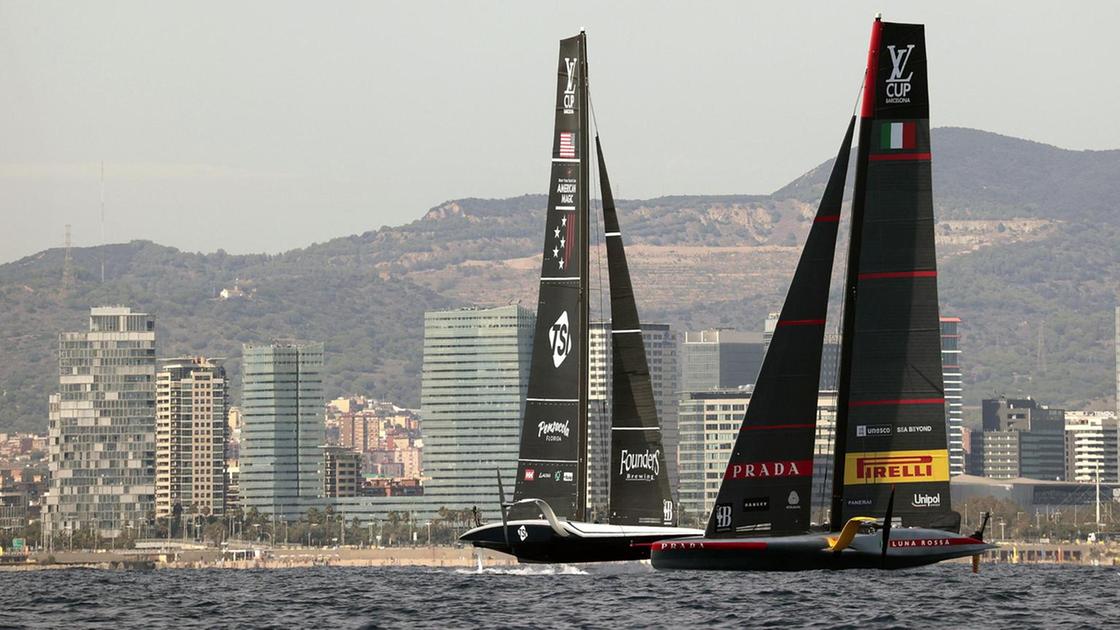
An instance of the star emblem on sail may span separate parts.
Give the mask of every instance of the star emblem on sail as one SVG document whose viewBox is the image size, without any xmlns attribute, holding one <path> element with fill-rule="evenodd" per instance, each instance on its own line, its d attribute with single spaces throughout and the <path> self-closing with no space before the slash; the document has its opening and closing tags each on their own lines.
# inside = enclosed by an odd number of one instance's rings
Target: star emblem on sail
<svg viewBox="0 0 1120 630">
<path fill-rule="evenodd" d="M 574 232 L 575 222 L 569 222 L 566 213 L 561 219 L 559 224 L 553 229 L 553 238 L 559 243 L 552 248 L 553 257 L 557 260 L 558 269 L 563 270 L 569 266 L 570 253 L 566 245 L 574 239 Z"/>
</svg>

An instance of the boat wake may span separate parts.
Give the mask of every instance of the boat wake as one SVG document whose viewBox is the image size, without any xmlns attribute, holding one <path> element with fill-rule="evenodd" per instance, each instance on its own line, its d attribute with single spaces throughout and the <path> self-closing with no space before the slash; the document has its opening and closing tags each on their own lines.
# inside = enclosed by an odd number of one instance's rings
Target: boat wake
<svg viewBox="0 0 1120 630">
<path fill-rule="evenodd" d="M 459 569 L 454 572 L 460 574 L 514 575 L 524 576 L 547 575 L 590 575 L 587 571 L 571 565 L 542 565 L 538 566 L 523 566 L 508 568 L 485 567 L 474 569 Z"/>
</svg>

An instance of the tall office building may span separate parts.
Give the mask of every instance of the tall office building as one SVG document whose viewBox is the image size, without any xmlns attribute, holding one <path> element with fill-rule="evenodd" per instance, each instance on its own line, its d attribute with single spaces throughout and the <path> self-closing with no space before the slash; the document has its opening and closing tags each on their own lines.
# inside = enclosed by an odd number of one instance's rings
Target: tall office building
<svg viewBox="0 0 1120 630">
<path fill-rule="evenodd" d="M 588 492 L 589 503 L 595 514 L 606 514 L 609 497 L 609 459 L 611 411 L 611 392 L 613 387 L 611 346 L 609 342 L 609 324 L 599 322 L 593 324 L 590 331 L 589 391 Z M 678 480 L 677 461 L 678 435 L 677 361 L 676 338 L 669 324 L 642 324 L 642 334 L 655 402 L 662 429 L 662 439 L 671 491 L 676 494 Z"/>
<path fill-rule="evenodd" d="M 175 513 L 175 505 L 182 514 L 222 515 L 226 508 L 226 449 L 229 406 L 226 374 L 220 360 L 194 357 L 165 360 L 156 376 L 156 518 L 165 518 Z"/>
<path fill-rule="evenodd" d="M 974 453 L 982 458 L 984 475 L 991 478 L 1010 478 L 1023 477 L 1045 480 L 1064 480 L 1066 472 L 1065 455 L 1065 410 L 1052 409 L 1032 399 L 1010 399 L 1002 398 L 982 400 L 982 415 L 983 431 L 973 445 Z"/>
<path fill-rule="evenodd" d="M 960 355 L 960 317 L 940 317 L 944 393 L 946 417 L 946 433 L 948 445 L 950 475 L 960 475 L 965 473 L 965 454 L 962 434 L 963 418 L 963 382 Z"/>
<path fill-rule="evenodd" d="M 45 531 L 51 535 L 93 529 L 102 537 L 116 537 L 129 533 L 140 535 L 154 506 L 155 456 L 155 325 L 153 316 L 123 307 L 92 307 L 88 332 L 66 332 L 59 335 L 59 393 L 51 396 L 49 407 L 49 456 L 50 488 L 46 501 Z"/>
<path fill-rule="evenodd" d="M 246 510 L 253 509 L 286 520 L 295 520 L 310 507 L 320 507 L 323 489 L 321 444 L 324 440 L 324 402 L 322 382 L 323 346 L 319 343 L 274 343 L 267 345 L 246 344 L 243 349 L 242 435 L 239 462 L 240 468 L 238 480 L 241 506 Z"/>
<path fill-rule="evenodd" d="M 496 518 L 498 498 L 496 471 L 501 471 L 508 496 L 512 490 L 517 467 L 520 429 L 527 387 L 535 317 L 531 312 L 517 305 L 494 307 L 425 312 L 421 399 L 421 430 L 424 444 L 423 475 L 429 479 L 424 486 L 424 502 L 453 509 L 468 509 L 475 506 Z"/>
<path fill-rule="evenodd" d="M 1065 412 L 1066 471 L 1066 480 L 1087 483 L 1096 481 L 1099 476 L 1101 482 L 1110 483 L 1118 483 L 1118 426 L 1116 413 L 1087 411 L 1086 412 Z"/>
<path fill-rule="evenodd" d="M 690 392 L 741 387 L 755 383 L 760 370 L 765 349 L 764 334 L 755 332 L 743 332 L 726 329 L 712 329 L 695 332 L 687 331 L 680 350 L 681 378 L 680 386 L 682 391 Z"/>
</svg>

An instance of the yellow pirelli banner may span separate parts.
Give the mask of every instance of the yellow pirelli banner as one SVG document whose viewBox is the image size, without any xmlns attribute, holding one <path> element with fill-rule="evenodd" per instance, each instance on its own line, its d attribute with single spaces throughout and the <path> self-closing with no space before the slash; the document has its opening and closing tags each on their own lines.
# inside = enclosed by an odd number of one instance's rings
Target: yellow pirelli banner
<svg viewBox="0 0 1120 630">
<path fill-rule="evenodd" d="M 847 453 L 845 461 L 844 485 L 932 482 L 943 482 L 949 480 L 949 466 L 947 449 L 939 450 L 923 450 Z"/>
</svg>

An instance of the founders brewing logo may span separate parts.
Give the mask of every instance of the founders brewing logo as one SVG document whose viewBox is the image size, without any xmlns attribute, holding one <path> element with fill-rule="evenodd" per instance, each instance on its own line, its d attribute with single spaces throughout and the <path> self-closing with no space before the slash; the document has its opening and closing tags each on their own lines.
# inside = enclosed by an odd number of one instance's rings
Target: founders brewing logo
<svg viewBox="0 0 1120 630">
<path fill-rule="evenodd" d="M 563 311 L 549 331 L 549 343 L 551 344 L 554 367 L 558 368 L 565 360 L 569 354 L 572 346 L 569 330 L 569 321 L 567 311 Z"/>
<path fill-rule="evenodd" d="M 892 64 L 892 70 L 886 81 L 886 103 L 893 104 L 910 103 L 909 93 L 912 89 L 911 82 L 913 71 L 906 74 L 906 66 L 916 45 L 910 44 L 904 48 L 900 48 L 894 45 L 887 45 Z"/>
<path fill-rule="evenodd" d="M 550 422 L 542 421 L 538 423 L 538 438 L 542 439 L 547 442 L 558 442 L 562 441 L 569 436 L 570 432 L 569 421 L 554 421 Z"/>
<path fill-rule="evenodd" d="M 575 110 L 575 93 L 577 66 L 577 59 L 565 57 L 564 61 L 566 69 L 567 81 L 563 96 L 563 114 L 573 114 Z"/>
<path fill-rule="evenodd" d="M 647 449 L 644 453 L 632 453 L 623 448 L 620 455 L 620 465 L 619 474 L 628 481 L 654 481 L 660 473 L 659 466 L 660 449 L 652 452 Z"/>
</svg>

